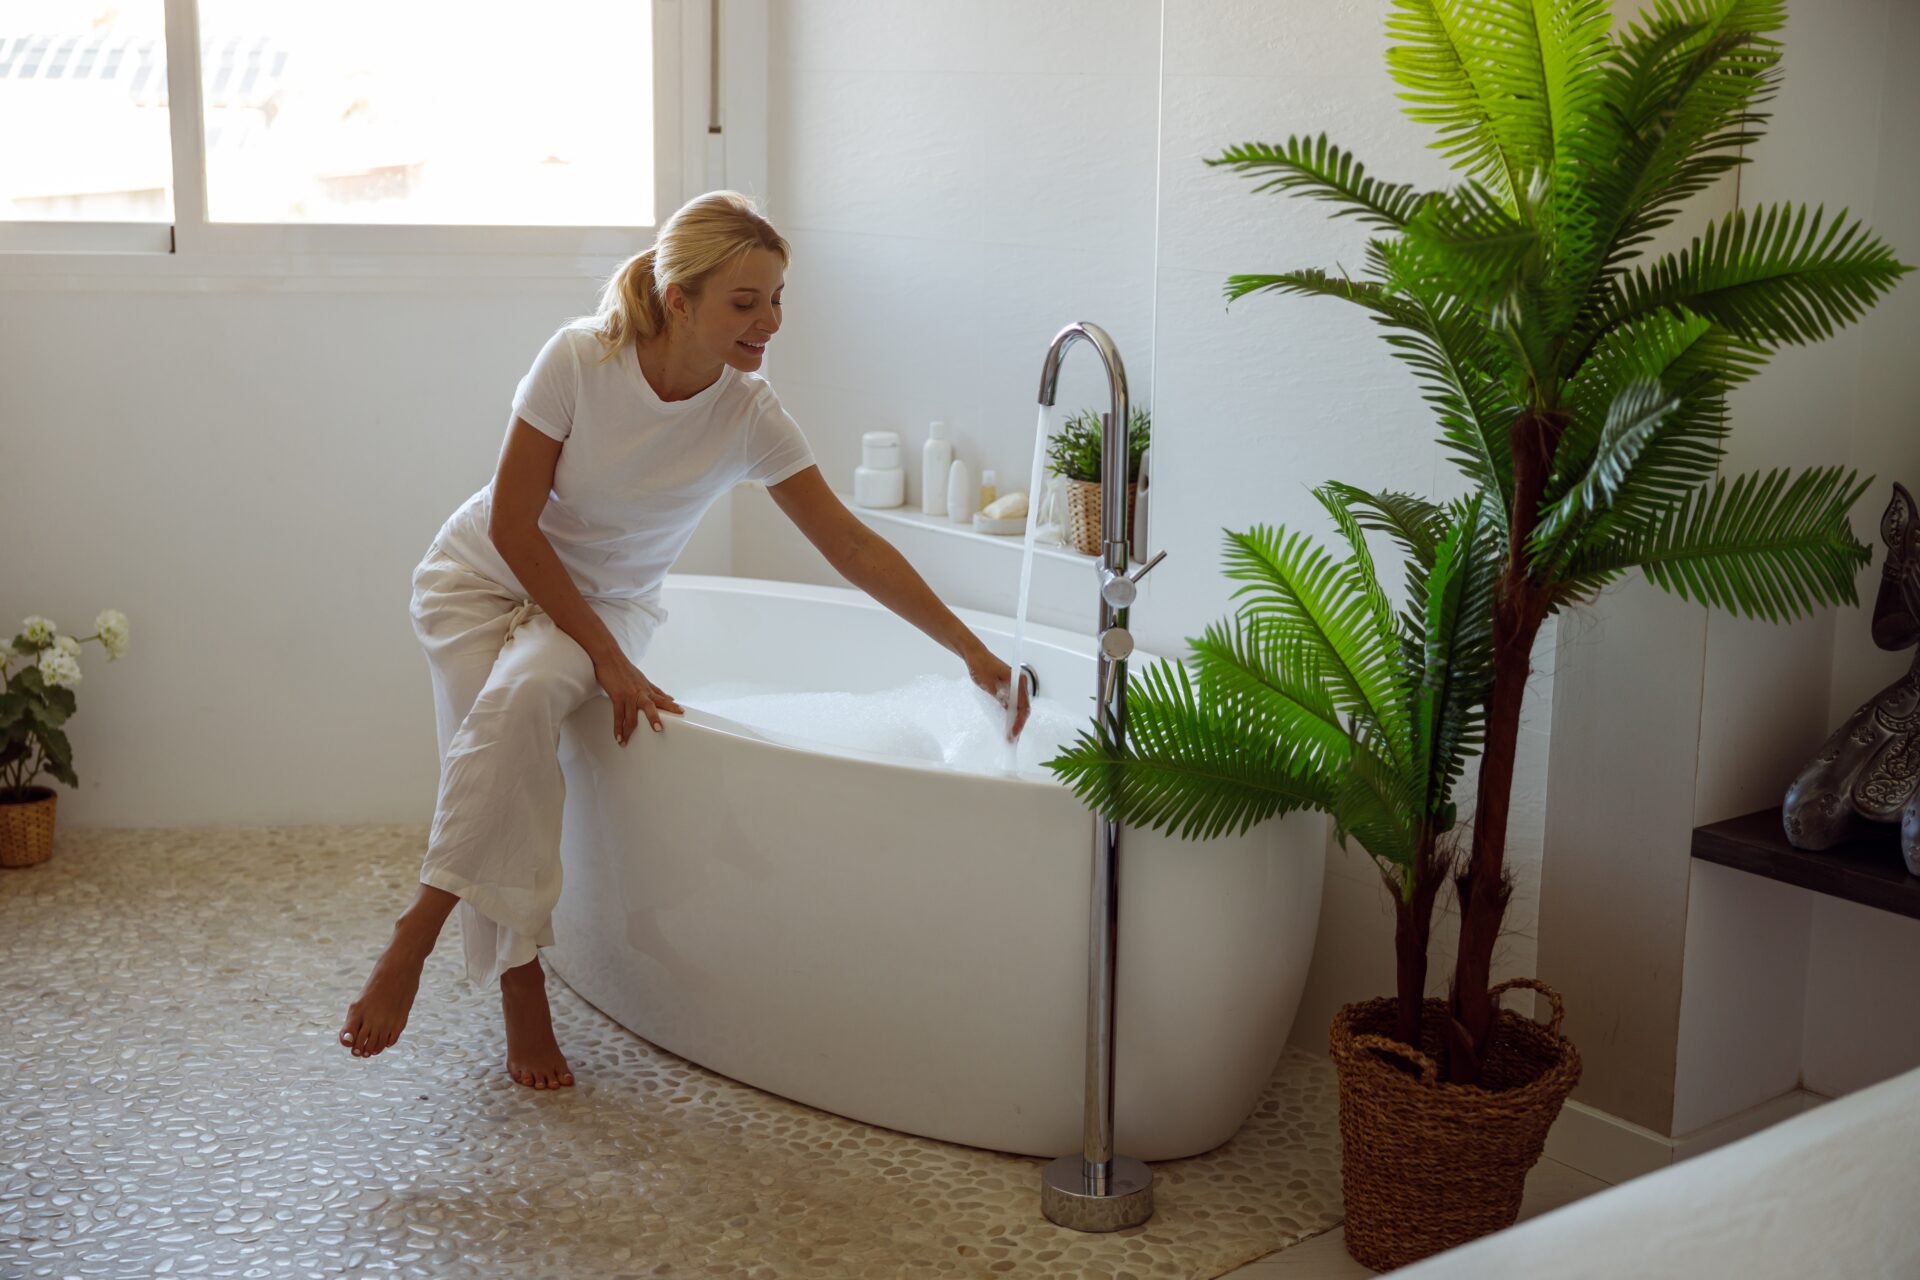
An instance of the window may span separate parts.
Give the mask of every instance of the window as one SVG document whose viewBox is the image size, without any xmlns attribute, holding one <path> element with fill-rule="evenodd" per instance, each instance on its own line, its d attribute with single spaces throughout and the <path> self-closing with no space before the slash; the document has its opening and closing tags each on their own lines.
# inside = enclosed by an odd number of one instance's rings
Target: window
<svg viewBox="0 0 1920 1280">
<path fill-rule="evenodd" d="M 476 6 L 445 0 L 7 0 L 0 16 L 0 251 L 65 254 L 105 250 L 236 261 L 249 255 L 508 253 L 565 256 L 632 252 L 636 237 L 694 189 L 681 180 L 680 158 L 696 112 L 705 127 L 710 0 L 543 0 L 519 6 Z M 183 76 L 198 92 L 171 92 Z"/>
<path fill-rule="evenodd" d="M 108 222 L 172 220 L 169 119 L 164 97 L 163 0 L 132 0 L 114 5 L 70 2 L 9 4 L 5 12 L 13 31 L 0 31 L 0 186 L 0 218 Z"/>
</svg>

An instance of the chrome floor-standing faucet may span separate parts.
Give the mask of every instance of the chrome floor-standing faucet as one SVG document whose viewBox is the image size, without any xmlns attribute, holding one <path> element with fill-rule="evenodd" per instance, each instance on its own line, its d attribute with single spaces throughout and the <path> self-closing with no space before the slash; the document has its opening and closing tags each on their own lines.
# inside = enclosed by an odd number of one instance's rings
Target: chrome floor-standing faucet
<svg viewBox="0 0 1920 1280">
<path fill-rule="evenodd" d="M 1114 994 L 1118 908 L 1119 824 L 1095 815 L 1089 945 L 1089 983 L 1083 1151 L 1054 1159 L 1044 1168 L 1041 1199 L 1044 1216 L 1059 1225 L 1086 1232 L 1106 1232 L 1139 1225 L 1153 1216 L 1153 1173 L 1141 1160 L 1113 1154 Z M 1099 352 L 1108 376 L 1112 411 L 1103 417 L 1101 496 L 1102 552 L 1098 561 L 1099 617 L 1095 718 L 1098 731 L 1114 744 L 1124 742 L 1126 662 L 1134 644 L 1125 624 L 1140 580 L 1166 553 L 1159 552 L 1128 577 L 1129 542 L 1127 491 L 1129 463 L 1129 406 L 1125 370 L 1111 337 L 1097 325 L 1075 322 L 1059 332 L 1047 351 L 1039 392 L 1039 405 L 1053 406 L 1061 358 L 1074 341 L 1085 340 Z"/>
</svg>

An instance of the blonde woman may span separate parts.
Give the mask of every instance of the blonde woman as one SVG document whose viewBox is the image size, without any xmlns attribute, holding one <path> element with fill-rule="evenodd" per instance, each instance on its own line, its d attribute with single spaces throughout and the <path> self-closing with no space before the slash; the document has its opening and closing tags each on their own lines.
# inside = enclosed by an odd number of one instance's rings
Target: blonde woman
<svg viewBox="0 0 1920 1280">
<path fill-rule="evenodd" d="M 467 977 L 478 987 L 499 983 L 506 1029 L 508 1074 L 521 1085 L 544 1090 L 574 1083 L 553 1032 L 537 948 L 552 943 L 551 912 L 558 899 L 560 826 L 564 789 L 557 753 L 560 725 L 585 700 L 603 694 L 613 702 L 615 737 L 623 747 L 643 716 L 656 733 L 681 707 L 637 666 L 667 614 L 659 603 L 662 579 L 712 501 L 742 479 L 760 479 L 789 519 L 843 576 L 953 652 L 976 684 L 1006 705 L 1010 670 L 940 601 L 896 549 L 848 512 L 824 482 L 800 430 L 756 371 L 779 328 L 788 244 L 743 195 L 715 191 L 690 201 L 661 227 L 654 247 L 627 262 L 608 280 L 597 315 L 571 320 L 549 339 L 518 386 L 495 477 L 447 520 L 414 573 L 412 616 L 432 673 L 442 765 L 437 806 L 417 888 L 338 1036 L 356 1057 L 377 1055 L 396 1041 L 405 1025 L 425 960 L 454 906 L 460 907 Z M 1013 734 L 1029 713 L 1024 685 Z"/>
</svg>

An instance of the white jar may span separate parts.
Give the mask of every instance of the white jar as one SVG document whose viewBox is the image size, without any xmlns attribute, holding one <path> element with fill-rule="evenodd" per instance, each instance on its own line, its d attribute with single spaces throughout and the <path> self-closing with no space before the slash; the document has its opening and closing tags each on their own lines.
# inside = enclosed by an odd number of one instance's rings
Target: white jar
<svg viewBox="0 0 1920 1280">
<path fill-rule="evenodd" d="M 905 494 L 905 471 L 901 464 L 898 433 L 889 431 L 865 432 L 862 437 L 862 464 L 855 470 L 854 499 L 856 505 L 871 508 L 894 508 L 903 505 Z"/>
<path fill-rule="evenodd" d="M 947 426 L 943 421 L 930 422 L 928 438 L 923 447 L 921 482 L 921 510 L 923 514 L 938 516 L 947 514 L 946 497 L 947 474 L 953 458 L 953 449 L 949 439 Z"/>
</svg>

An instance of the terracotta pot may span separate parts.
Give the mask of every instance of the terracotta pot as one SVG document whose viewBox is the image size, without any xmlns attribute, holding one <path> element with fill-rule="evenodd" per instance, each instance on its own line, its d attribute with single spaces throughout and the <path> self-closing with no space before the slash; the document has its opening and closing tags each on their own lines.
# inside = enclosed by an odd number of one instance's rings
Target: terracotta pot
<svg viewBox="0 0 1920 1280">
<path fill-rule="evenodd" d="M 1084 555 L 1099 555 L 1101 551 L 1101 483 L 1083 481 L 1069 477 L 1066 481 L 1067 511 L 1064 523 L 1067 542 L 1072 549 Z M 1128 484 L 1127 529 L 1131 535 L 1138 489 L 1138 482 Z"/>
<path fill-rule="evenodd" d="M 1436 1065 L 1450 1008 L 1444 999 L 1426 1000 L 1422 1052 L 1392 1039 L 1398 1002 L 1386 997 L 1342 1007 L 1331 1026 L 1331 1050 L 1338 1070 L 1346 1249 L 1355 1260 L 1378 1271 L 1398 1267 L 1502 1229 L 1517 1219 L 1528 1172 L 1540 1157 L 1548 1131 L 1580 1075 L 1581 1062 L 1576 1048 L 1559 1034 L 1564 1008 L 1557 992 L 1524 977 L 1493 987 L 1493 999 L 1512 987 L 1525 986 L 1544 993 L 1554 1008 L 1550 1025 L 1543 1026 L 1510 1011 L 1498 1010 L 1480 1086 L 1441 1082 Z"/>
<path fill-rule="evenodd" d="M 10 800 L 0 795 L 0 867 L 26 867 L 45 862 L 50 858 L 53 850 L 57 794 L 51 787 L 27 787 L 24 799 Z"/>
</svg>

